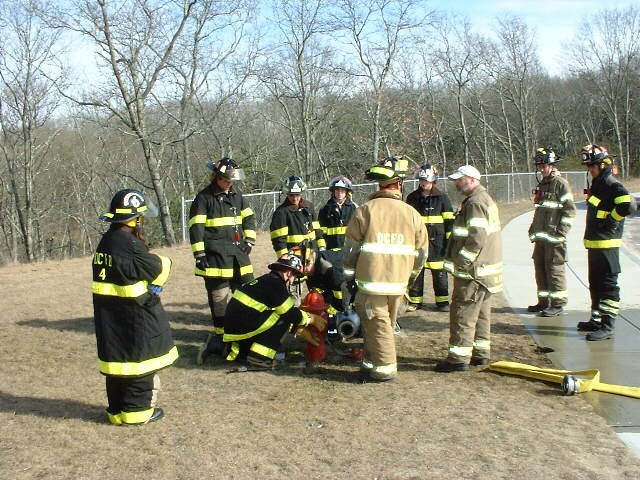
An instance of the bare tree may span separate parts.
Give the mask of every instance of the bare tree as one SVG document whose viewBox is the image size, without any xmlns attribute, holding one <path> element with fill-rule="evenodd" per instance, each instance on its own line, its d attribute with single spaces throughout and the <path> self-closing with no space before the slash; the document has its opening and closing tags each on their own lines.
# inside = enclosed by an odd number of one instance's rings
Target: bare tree
<svg viewBox="0 0 640 480">
<path fill-rule="evenodd" d="M 151 0 L 117 1 L 96 0 L 96 2 L 83 1 L 68 6 L 66 14 L 60 15 L 65 28 L 81 34 L 90 40 L 97 48 L 97 54 L 103 68 L 109 75 L 101 89 L 88 94 L 84 99 L 73 97 L 80 105 L 98 108 L 106 111 L 120 122 L 124 133 L 132 136 L 138 141 L 148 174 L 159 205 L 161 221 L 165 242 L 173 245 L 176 241 L 162 171 L 163 152 L 170 140 L 155 136 L 156 131 L 147 116 L 151 105 L 158 107 L 166 96 L 171 96 L 171 88 L 162 80 L 166 80 L 168 66 L 173 59 L 175 46 L 192 14 L 196 0 L 160 2 Z"/>
<path fill-rule="evenodd" d="M 6 167 L 6 187 L 12 199 L 12 212 L 9 218 L 15 218 L 27 261 L 33 261 L 45 254 L 38 229 L 40 218 L 49 206 L 43 197 L 48 192 L 43 188 L 36 188 L 37 177 L 47 169 L 49 148 L 58 131 L 49 124 L 59 104 L 55 89 L 56 82 L 61 84 L 64 73 L 59 63 L 59 33 L 42 24 L 36 14 L 40 3 L 36 0 L 13 1 L 0 3 L 0 14 L 5 20 L 2 30 L 3 46 L 0 52 L 0 151 Z M 17 251 L 12 258 L 17 259 Z"/>
</svg>

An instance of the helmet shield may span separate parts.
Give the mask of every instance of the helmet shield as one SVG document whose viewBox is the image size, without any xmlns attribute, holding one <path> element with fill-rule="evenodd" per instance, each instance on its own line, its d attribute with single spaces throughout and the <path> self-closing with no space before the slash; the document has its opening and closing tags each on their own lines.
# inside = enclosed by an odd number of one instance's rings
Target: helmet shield
<svg viewBox="0 0 640 480">
<path fill-rule="evenodd" d="M 113 197 L 110 203 L 109 211 L 101 215 L 99 218 L 104 221 L 111 223 L 122 223 L 127 222 L 140 216 L 155 217 L 158 215 L 158 209 L 154 203 L 146 197 L 143 193 L 138 190 L 132 189 L 125 189 L 117 192 Z"/>
<path fill-rule="evenodd" d="M 537 149 L 534 157 L 534 161 L 536 165 L 552 164 L 556 163 L 562 159 L 554 152 L 553 147 L 549 147 L 543 148 L 542 147 Z"/>
<path fill-rule="evenodd" d="M 228 157 L 224 157 L 217 162 L 211 162 L 206 165 L 217 175 L 229 181 L 240 181 L 246 178 L 244 171 L 235 161 Z"/>
</svg>

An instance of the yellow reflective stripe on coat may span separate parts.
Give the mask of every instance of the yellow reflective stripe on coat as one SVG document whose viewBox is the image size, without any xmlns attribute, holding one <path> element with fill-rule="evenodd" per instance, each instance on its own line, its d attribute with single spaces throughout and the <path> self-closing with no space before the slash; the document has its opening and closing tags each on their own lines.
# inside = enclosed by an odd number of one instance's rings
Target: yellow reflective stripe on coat
<svg viewBox="0 0 640 480">
<path fill-rule="evenodd" d="M 234 268 L 226 268 L 208 267 L 204 270 L 195 268 L 195 273 L 208 277 L 225 278 L 233 278 Z M 239 271 L 241 276 L 253 273 L 253 268 L 252 264 L 240 267 Z"/>
<path fill-rule="evenodd" d="M 271 239 L 272 239 L 280 237 L 285 236 L 288 234 L 288 230 L 289 230 L 288 226 L 285 226 L 275 230 L 271 230 L 270 235 Z"/>
<path fill-rule="evenodd" d="M 242 223 L 242 218 L 239 216 L 235 216 L 233 217 L 225 217 L 207 218 L 205 225 L 207 227 L 214 227 L 231 226 L 238 225 Z"/>
<path fill-rule="evenodd" d="M 550 200 L 546 200 L 539 204 L 535 204 L 535 208 L 544 208 L 555 209 L 559 209 L 563 208 L 563 204 L 560 202 L 555 202 Z"/>
<path fill-rule="evenodd" d="M 454 227 L 452 231 L 453 236 L 456 237 L 468 237 L 469 233 L 468 229 L 464 227 Z"/>
<path fill-rule="evenodd" d="M 280 317 L 276 312 L 272 312 L 266 319 L 258 328 L 252 331 L 240 334 L 230 334 L 225 332 L 223 336 L 223 342 L 229 342 L 238 341 L 250 338 L 259 334 L 273 327 L 277 322 Z"/>
<path fill-rule="evenodd" d="M 531 241 L 535 241 L 539 240 L 551 243 L 562 243 L 566 241 L 566 237 L 555 237 L 545 232 L 538 232 L 534 233 L 529 237 Z"/>
<path fill-rule="evenodd" d="M 257 236 L 256 231 L 246 229 L 248 230 L 243 230 L 243 231 L 245 238 L 255 240 Z"/>
<path fill-rule="evenodd" d="M 616 248 L 620 247 L 622 243 L 622 239 L 618 238 L 602 240 L 590 240 L 584 239 L 583 242 L 585 248 Z"/>
<path fill-rule="evenodd" d="M 92 284 L 92 292 L 97 295 L 112 296 L 126 298 L 136 298 L 148 292 L 148 281 L 140 281 L 130 285 L 118 285 L 110 283 L 94 282 Z"/>
<path fill-rule="evenodd" d="M 328 235 L 341 235 L 346 233 L 347 226 L 339 226 L 337 227 L 322 227 L 323 232 Z"/>
<path fill-rule="evenodd" d="M 226 360 L 231 361 L 235 360 L 239 354 L 240 352 L 240 346 L 238 342 L 230 342 L 231 346 L 230 347 L 229 352 L 226 358 Z"/>
<path fill-rule="evenodd" d="M 206 214 L 202 214 L 200 215 L 196 215 L 193 217 L 189 219 L 188 226 L 189 227 L 193 226 L 195 224 L 205 224 L 207 219 Z"/>
<path fill-rule="evenodd" d="M 192 252 L 197 252 L 204 251 L 205 249 L 205 245 L 203 241 L 202 242 L 198 242 L 191 244 L 191 248 Z"/>
<path fill-rule="evenodd" d="M 631 202 L 631 196 L 627 194 L 626 194 L 614 198 L 614 204 L 629 203 Z"/>
<path fill-rule="evenodd" d="M 462 247 L 458 253 L 463 257 L 468 260 L 473 262 L 478 256 L 480 252 L 472 252 L 467 250 L 463 248 Z"/>
<path fill-rule="evenodd" d="M 240 214 L 243 219 L 255 214 L 251 207 L 244 208 L 246 209 L 241 210 Z"/>
<path fill-rule="evenodd" d="M 368 282 L 360 280 L 356 280 L 359 290 L 370 293 L 379 294 L 398 295 L 402 295 L 406 292 L 407 282 Z"/>
<path fill-rule="evenodd" d="M 604 210 L 597 210 L 596 214 L 596 218 L 600 219 L 604 219 L 608 217 L 609 216 L 611 212 Z"/>
<path fill-rule="evenodd" d="M 454 212 L 448 211 L 444 212 L 442 212 L 442 215 L 445 220 L 451 220 L 455 219 L 455 215 Z"/>
<path fill-rule="evenodd" d="M 370 253 L 392 255 L 415 255 L 416 253 L 415 247 L 412 245 L 402 245 L 382 243 L 363 243 L 360 251 Z"/>
<path fill-rule="evenodd" d="M 593 195 L 591 195 L 587 200 L 588 203 L 596 207 L 601 203 L 601 199 Z"/>
<path fill-rule="evenodd" d="M 444 267 L 444 261 L 426 261 L 423 267 L 433 270 L 442 270 Z"/>
<path fill-rule="evenodd" d="M 250 348 L 250 351 L 273 360 L 274 359 L 277 352 L 276 350 L 270 348 L 263 345 L 257 343 L 253 343 Z"/>
<path fill-rule="evenodd" d="M 127 376 L 138 376 L 153 372 L 168 366 L 172 364 L 178 357 L 178 351 L 175 345 L 169 352 L 161 356 L 138 362 L 111 362 L 99 360 L 99 366 L 100 372 L 108 375 Z"/>
<path fill-rule="evenodd" d="M 422 216 L 423 222 L 426 224 L 440 224 L 444 223 L 444 219 L 442 215 L 437 215 L 439 216 Z"/>
<path fill-rule="evenodd" d="M 574 198 L 572 193 L 570 192 L 568 192 L 561 196 L 559 200 L 563 203 L 567 202 L 569 200 L 573 200 Z"/>
<path fill-rule="evenodd" d="M 312 222 L 312 228 L 315 229 L 321 229 L 320 223 L 316 220 L 315 220 L 313 221 Z"/>
<path fill-rule="evenodd" d="M 161 260 L 162 264 L 162 270 L 160 274 L 153 280 L 152 280 L 151 284 L 159 286 L 163 286 L 167 282 L 171 267 L 171 261 L 169 257 L 158 255 Z"/>
<path fill-rule="evenodd" d="M 616 221 L 620 221 L 625 217 L 623 216 L 618 214 L 616 210 L 613 210 L 611 213 L 611 218 L 612 218 Z"/>
<path fill-rule="evenodd" d="M 263 312 L 268 310 L 272 310 L 279 315 L 285 314 L 288 310 L 294 306 L 294 301 L 290 296 L 283 302 L 279 305 L 275 307 L 270 307 L 265 304 L 254 299 L 248 295 L 239 290 L 236 290 L 232 297 L 244 305 L 255 310 L 259 312 Z"/>
<path fill-rule="evenodd" d="M 569 217 L 563 216 L 560 221 L 561 224 L 569 225 L 573 225 L 574 222 L 574 218 L 573 217 Z"/>
<path fill-rule="evenodd" d="M 286 239 L 287 243 L 294 244 L 298 244 L 308 239 L 310 240 L 314 240 L 316 238 L 315 234 L 316 233 L 312 231 L 307 234 L 289 235 L 286 236 Z"/>
</svg>

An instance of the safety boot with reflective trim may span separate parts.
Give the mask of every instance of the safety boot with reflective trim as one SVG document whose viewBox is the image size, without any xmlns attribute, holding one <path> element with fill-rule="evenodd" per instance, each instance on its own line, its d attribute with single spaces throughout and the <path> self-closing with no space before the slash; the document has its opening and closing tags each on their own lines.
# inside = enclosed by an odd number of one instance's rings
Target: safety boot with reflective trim
<svg viewBox="0 0 640 480">
<path fill-rule="evenodd" d="M 601 328 L 591 333 L 586 336 L 586 340 L 591 341 L 597 341 L 601 340 L 610 339 L 614 337 L 614 325 L 615 319 L 609 316 L 603 316 L 601 322 Z"/>
<path fill-rule="evenodd" d="M 599 320 L 595 320 L 592 316 L 591 320 L 579 322 L 577 325 L 577 330 L 580 331 L 587 331 L 592 332 L 600 329 L 601 327 L 601 323 Z"/>
</svg>

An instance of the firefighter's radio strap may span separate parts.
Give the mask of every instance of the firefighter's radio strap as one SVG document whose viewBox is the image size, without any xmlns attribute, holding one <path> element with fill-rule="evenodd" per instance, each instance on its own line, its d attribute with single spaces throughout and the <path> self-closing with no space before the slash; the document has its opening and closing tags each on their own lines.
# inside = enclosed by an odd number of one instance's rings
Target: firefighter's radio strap
<svg viewBox="0 0 640 480">
<path fill-rule="evenodd" d="M 515 362 L 501 361 L 490 364 L 489 369 L 497 372 L 527 377 L 546 381 L 554 383 L 558 383 L 564 387 L 563 382 L 566 383 L 566 376 L 572 376 L 576 382 L 576 393 L 582 393 L 594 390 L 609 393 L 631 397 L 640 399 L 640 387 L 607 384 L 600 381 L 600 371 L 596 369 L 576 371 L 553 369 L 541 368 L 534 366 Z"/>
</svg>

